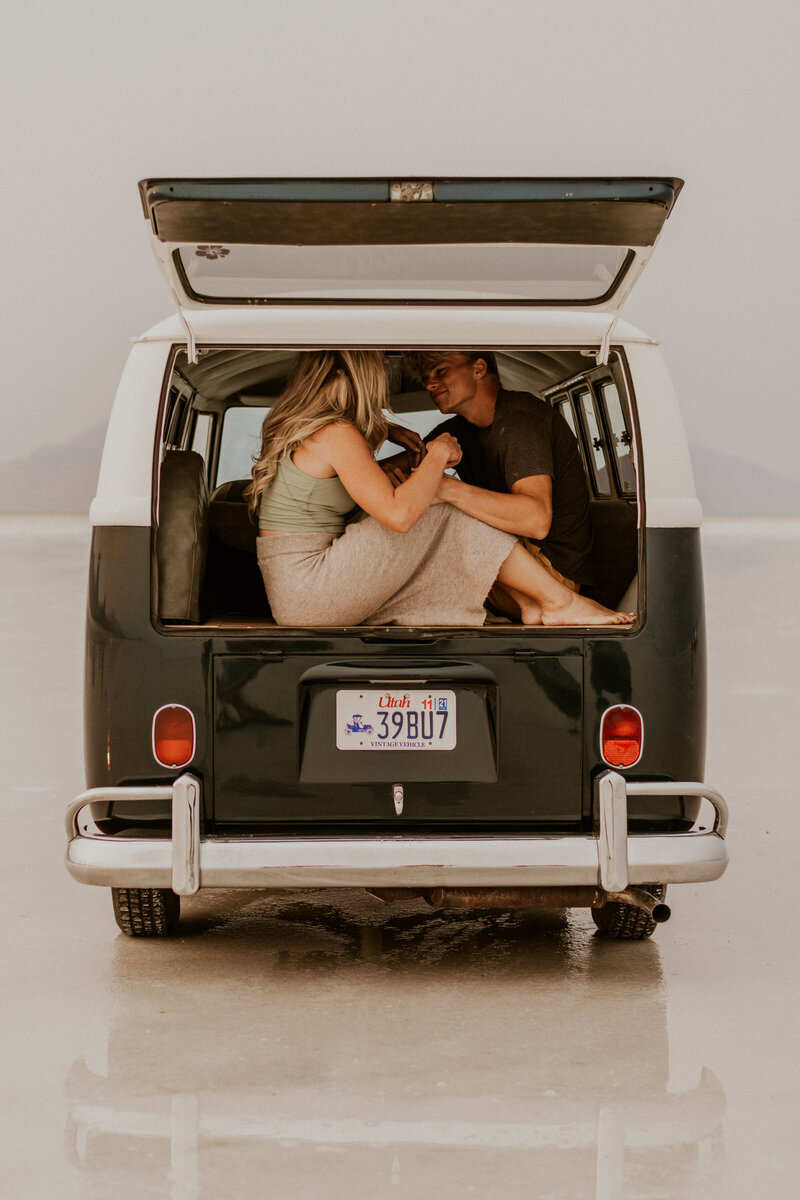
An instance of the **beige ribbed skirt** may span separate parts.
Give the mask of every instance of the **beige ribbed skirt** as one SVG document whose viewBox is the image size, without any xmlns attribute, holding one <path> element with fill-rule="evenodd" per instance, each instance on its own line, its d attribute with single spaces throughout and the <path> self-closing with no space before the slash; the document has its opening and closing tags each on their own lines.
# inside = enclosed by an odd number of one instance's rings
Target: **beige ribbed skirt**
<svg viewBox="0 0 800 1200">
<path fill-rule="evenodd" d="M 257 538 L 258 560 L 274 619 L 282 626 L 390 625 L 483 625 L 486 615 L 484 603 L 501 566 L 518 540 L 443 503 L 431 507 L 407 533 L 393 532 L 368 515 L 351 522 L 340 536 L 324 533 L 280 533 Z"/>
</svg>

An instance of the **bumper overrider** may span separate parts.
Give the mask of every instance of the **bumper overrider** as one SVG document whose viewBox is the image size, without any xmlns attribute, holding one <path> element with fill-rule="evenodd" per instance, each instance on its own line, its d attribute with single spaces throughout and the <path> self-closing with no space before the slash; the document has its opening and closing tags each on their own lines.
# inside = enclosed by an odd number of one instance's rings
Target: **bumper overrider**
<svg viewBox="0 0 800 1200">
<path fill-rule="evenodd" d="M 607 897 L 648 884 L 698 883 L 720 878 L 728 863 L 725 835 L 729 815 L 724 797 L 706 784 L 687 782 L 629 782 L 617 772 L 607 770 L 595 780 L 595 832 L 590 835 L 477 836 L 265 837 L 201 837 L 201 781 L 186 772 L 168 786 L 99 788 L 86 791 L 69 804 L 66 819 L 68 842 L 66 861 L 70 874 L 82 883 L 127 888 L 170 888 L 179 895 L 192 895 L 202 888 L 356 887 L 394 889 L 478 888 L 583 889 L 599 889 Z M 629 796 L 698 796 L 710 802 L 715 814 L 710 828 L 698 827 L 686 833 L 630 835 L 626 826 Z M 102 803 L 172 801 L 171 838 L 140 838 L 105 835 L 80 815 L 87 805 Z"/>
</svg>

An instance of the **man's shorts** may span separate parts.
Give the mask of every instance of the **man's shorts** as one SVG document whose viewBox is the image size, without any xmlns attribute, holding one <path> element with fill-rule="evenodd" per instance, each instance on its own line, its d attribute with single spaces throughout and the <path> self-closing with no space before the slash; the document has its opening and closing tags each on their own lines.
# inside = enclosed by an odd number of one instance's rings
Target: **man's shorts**
<svg viewBox="0 0 800 1200">
<path fill-rule="evenodd" d="M 520 541 L 528 552 L 540 562 L 552 577 L 565 584 L 568 588 L 574 592 L 580 592 L 580 584 L 573 581 L 566 577 L 557 570 L 539 546 L 535 543 L 521 536 Z"/>
</svg>

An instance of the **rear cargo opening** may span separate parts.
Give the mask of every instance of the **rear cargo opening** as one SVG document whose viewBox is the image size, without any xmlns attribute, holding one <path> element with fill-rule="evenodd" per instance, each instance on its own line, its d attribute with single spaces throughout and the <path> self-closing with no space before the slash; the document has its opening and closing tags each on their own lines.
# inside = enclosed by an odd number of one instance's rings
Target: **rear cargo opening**
<svg viewBox="0 0 800 1200">
<path fill-rule="evenodd" d="M 191 364 L 182 350 L 176 350 L 165 387 L 156 467 L 157 475 L 154 551 L 154 621 L 163 633 L 184 635 L 219 631 L 237 635 L 292 633 L 275 625 L 256 559 L 257 524 L 243 495 L 260 446 L 261 425 L 302 350 L 210 346 L 198 348 L 197 362 Z M 635 411 L 621 352 L 612 352 L 607 366 L 596 366 L 596 349 L 554 348 L 494 350 L 502 387 L 541 397 L 562 414 L 577 440 L 589 490 L 592 533 L 591 584 L 581 590 L 607 606 L 642 612 L 637 583 L 640 555 Z M 390 382 L 392 420 L 425 435 L 444 419 L 407 365 L 403 350 L 387 350 L 385 359 Z M 555 631 L 520 625 L 488 606 L 485 630 L 494 634 L 525 632 L 543 639 Z M 386 627 L 386 637 L 403 638 L 403 630 Z M 379 452 L 379 457 L 397 452 L 388 442 Z M 411 635 L 442 628 L 433 626 L 405 631 Z M 381 627 L 362 627 L 375 637 Z"/>
<path fill-rule="evenodd" d="M 585 473 L 594 539 L 595 596 L 606 604 L 639 611 L 637 627 L 531 628 L 488 613 L 484 626 L 373 626 L 294 628 L 275 624 L 255 555 L 257 531 L 243 496 L 267 411 L 284 387 L 299 350 L 200 345 L 195 364 L 176 346 L 165 383 L 154 469 L 158 483 L 152 543 L 153 638 L 131 647 L 131 659 L 149 657 L 161 681 L 151 707 L 183 703 L 198 717 L 198 750 L 189 768 L 202 781 L 204 837 L 339 836 L 483 835 L 540 832 L 552 837 L 593 831 L 593 778 L 603 769 L 597 737 L 602 713 L 611 703 L 634 703 L 653 668 L 651 657 L 636 652 L 644 598 L 639 592 L 641 482 L 635 411 L 623 351 L 612 348 L 608 365 L 598 365 L 596 347 L 493 349 L 504 388 L 535 394 L 560 411 L 576 438 Z M 403 350 L 386 350 L 394 420 L 425 434 L 443 419 L 419 381 L 410 376 Z M 659 779 L 677 741 L 673 720 L 649 727 L 646 774 Z M 673 802 L 639 803 L 633 819 L 646 818 L 648 828 L 686 819 Z M 680 687 L 692 661 L 688 652 L 668 660 Z M 148 735 L 139 714 L 138 744 Z M 127 722 L 119 737 L 134 738 Z"/>
</svg>

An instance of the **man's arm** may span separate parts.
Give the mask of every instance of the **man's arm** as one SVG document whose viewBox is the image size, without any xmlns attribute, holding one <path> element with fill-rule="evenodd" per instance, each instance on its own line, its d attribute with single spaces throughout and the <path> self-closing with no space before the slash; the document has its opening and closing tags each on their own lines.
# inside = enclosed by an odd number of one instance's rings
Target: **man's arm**
<svg viewBox="0 0 800 1200">
<path fill-rule="evenodd" d="M 377 464 L 388 477 L 395 487 L 406 481 L 414 468 L 418 466 L 428 449 L 416 431 L 389 422 L 387 436 L 387 440 L 405 448 L 400 453 L 379 460 Z"/>
<path fill-rule="evenodd" d="M 549 532 L 552 519 L 552 478 L 548 475 L 534 475 L 519 480 L 512 485 L 511 493 L 498 493 L 470 485 L 450 476 L 443 476 L 436 500 L 447 502 L 462 511 L 498 529 L 539 540 L 545 538 Z"/>
</svg>

